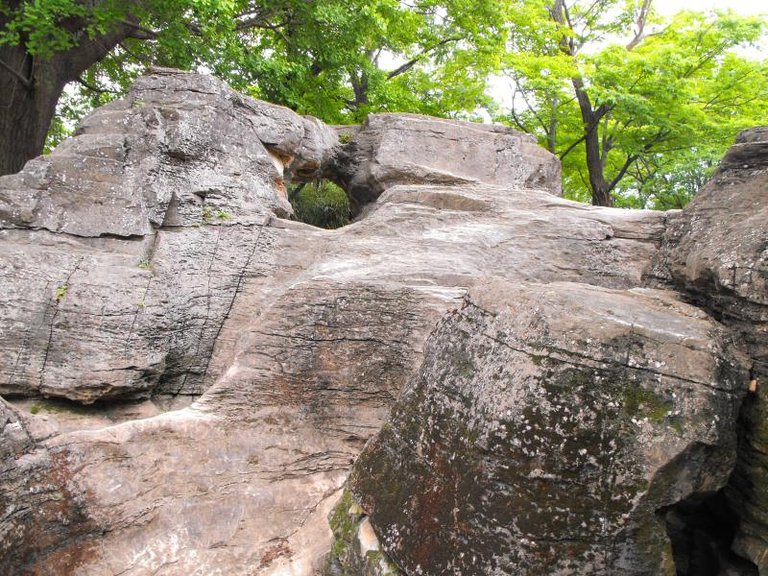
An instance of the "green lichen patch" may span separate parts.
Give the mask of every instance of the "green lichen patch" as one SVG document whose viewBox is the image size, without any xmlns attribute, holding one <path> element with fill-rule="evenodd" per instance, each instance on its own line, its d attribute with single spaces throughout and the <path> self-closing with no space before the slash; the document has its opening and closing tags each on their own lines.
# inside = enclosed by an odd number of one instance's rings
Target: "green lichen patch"
<svg viewBox="0 0 768 576">
<path fill-rule="evenodd" d="M 34 415 L 42 412 L 52 414 L 66 414 L 89 415 L 97 413 L 101 410 L 99 407 L 87 406 L 71 401 L 60 399 L 39 399 L 29 409 L 30 413 Z"/>
<path fill-rule="evenodd" d="M 334 536 L 334 543 L 332 549 L 331 554 L 338 558 L 342 557 L 351 543 L 355 533 L 359 516 L 350 514 L 349 510 L 355 503 L 351 493 L 345 489 L 341 498 L 329 517 L 329 524 Z"/>
<path fill-rule="evenodd" d="M 361 526 L 365 519 L 365 515 L 362 509 L 354 499 L 350 491 L 345 490 L 337 504 L 329 516 L 329 524 L 334 536 L 334 542 L 330 551 L 326 558 L 325 564 L 321 574 L 325 576 L 333 575 L 338 576 L 400 576 L 401 572 L 381 550 L 369 550 L 363 555 L 358 535 Z"/>
<path fill-rule="evenodd" d="M 634 383 L 628 383 L 624 388 L 622 392 L 622 403 L 625 413 L 631 418 L 647 418 L 655 424 L 661 424 L 673 409 L 673 403 L 669 400 L 662 398 L 654 392 L 645 388 L 638 384 Z"/>
</svg>

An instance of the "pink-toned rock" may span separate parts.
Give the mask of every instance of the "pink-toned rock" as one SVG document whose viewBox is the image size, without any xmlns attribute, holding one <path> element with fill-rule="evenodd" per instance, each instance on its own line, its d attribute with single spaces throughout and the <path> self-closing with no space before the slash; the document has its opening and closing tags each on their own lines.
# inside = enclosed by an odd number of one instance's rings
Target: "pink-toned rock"
<svg viewBox="0 0 768 576">
<path fill-rule="evenodd" d="M 508 130 L 406 115 L 374 117 L 342 146 L 331 129 L 316 120 L 239 96 L 214 78 L 157 69 L 139 81 L 125 100 L 106 106 L 85 121 L 77 136 L 49 157 L 34 160 L 20 173 L 0 180 L 0 392 L 17 404 L 1 403 L 0 572 L 12 574 L 309 575 L 325 566 L 332 535 L 327 519 L 362 448 L 387 422 L 406 384 L 435 359 L 423 348 L 434 327 L 442 326 L 429 341 L 432 348 L 448 347 L 460 331 L 447 329 L 466 299 L 477 304 L 484 294 L 501 307 L 517 307 L 503 342 L 525 344 L 533 335 L 560 345 L 563 355 L 619 369 L 623 338 L 632 345 L 626 369 L 648 376 L 637 385 L 665 398 L 674 383 L 691 394 L 693 405 L 678 397 L 671 406 L 690 419 L 639 425 L 627 445 L 641 444 L 633 478 L 647 478 L 659 469 L 670 482 L 652 502 L 668 505 L 719 487 L 733 459 L 733 374 L 740 374 L 725 328 L 673 295 L 657 258 L 670 215 L 587 207 L 557 197 L 558 162 L 526 137 Z M 285 220 L 284 175 L 307 178 L 332 173 L 366 207 L 364 218 L 336 232 Z M 711 447 L 710 477 L 685 483 L 684 473 L 703 468 L 685 447 L 699 440 Z M 484 376 L 476 383 L 491 389 L 497 360 L 485 350 L 472 361 Z M 649 504 L 630 519 L 659 542 L 663 538 Z M 697 421 L 692 406 L 722 408 L 712 429 Z M 717 366 L 728 368 L 711 398 L 704 398 L 705 383 Z M 397 553 L 375 513 L 369 522 L 386 552 Z M 545 306 L 551 333 L 535 332 L 535 308 Z M 654 257 L 659 294 L 641 290 Z M 619 483 L 622 502 L 638 495 Z M 412 163 L 398 170 L 406 146 Z M 612 540 L 632 552 L 632 538 Z M 434 534 L 413 532 L 413 538 L 427 542 Z M 367 491 L 366 507 L 381 508 Z M 358 467 L 355 486 L 367 482 Z M 413 486 L 411 497 L 418 500 L 422 486 Z M 587 466 L 574 455 L 573 468 Z M 648 375 L 662 372 L 661 385 Z"/>
</svg>

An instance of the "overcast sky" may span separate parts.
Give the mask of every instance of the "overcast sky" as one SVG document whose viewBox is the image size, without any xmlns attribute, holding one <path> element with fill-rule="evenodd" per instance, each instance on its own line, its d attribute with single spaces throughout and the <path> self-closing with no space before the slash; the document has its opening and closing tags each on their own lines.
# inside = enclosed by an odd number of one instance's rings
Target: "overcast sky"
<svg viewBox="0 0 768 576">
<path fill-rule="evenodd" d="M 663 14 L 671 14 L 683 9 L 701 10 L 716 9 L 726 9 L 730 8 L 744 14 L 768 14 L 768 5 L 766 5 L 765 0 L 654 0 L 653 4 L 656 10 Z"/>
</svg>

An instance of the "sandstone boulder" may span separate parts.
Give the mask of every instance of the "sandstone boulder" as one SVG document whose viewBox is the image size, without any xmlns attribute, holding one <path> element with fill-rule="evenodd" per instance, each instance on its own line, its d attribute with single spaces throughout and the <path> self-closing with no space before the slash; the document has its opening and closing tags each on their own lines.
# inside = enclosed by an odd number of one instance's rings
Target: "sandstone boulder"
<svg viewBox="0 0 768 576">
<path fill-rule="evenodd" d="M 273 264 L 260 257 L 273 240 L 264 227 L 272 216 L 290 214 L 283 181 L 284 162 L 292 161 L 295 167 L 320 165 L 328 154 L 335 133 L 284 108 L 242 97 L 212 77 L 159 69 L 139 80 L 125 99 L 105 106 L 84 121 L 76 136 L 62 144 L 53 154 L 30 161 L 21 173 L 0 179 L 0 237 L 4 247 L 0 260 L 0 289 L 4 295 L 0 323 L 0 394 L 56 396 L 86 402 L 115 398 L 141 398 L 156 394 L 199 394 L 211 380 L 207 365 L 215 342 L 245 275 L 268 274 Z"/>
<path fill-rule="evenodd" d="M 544 189 L 558 195 L 561 191 L 560 166 L 556 158 L 538 146 L 533 137 L 502 126 L 488 125 L 405 114 L 372 114 L 336 157 L 336 164 L 331 173 L 348 192 L 356 211 L 374 200 L 385 190 L 395 184 L 428 184 L 445 185 L 481 183 Z"/>
<path fill-rule="evenodd" d="M 735 424 L 745 376 L 740 356 L 734 355 L 724 330 L 702 312 L 667 293 L 642 289 L 618 291 L 571 283 L 529 284 L 494 280 L 471 289 L 461 310 L 447 315 L 428 339 L 423 365 L 392 412 L 392 418 L 356 461 L 350 485 L 383 540 L 383 547 L 407 574 L 674 574 L 673 556 L 663 518 L 667 508 L 694 495 L 715 492 L 726 484 L 735 459 Z"/>
</svg>

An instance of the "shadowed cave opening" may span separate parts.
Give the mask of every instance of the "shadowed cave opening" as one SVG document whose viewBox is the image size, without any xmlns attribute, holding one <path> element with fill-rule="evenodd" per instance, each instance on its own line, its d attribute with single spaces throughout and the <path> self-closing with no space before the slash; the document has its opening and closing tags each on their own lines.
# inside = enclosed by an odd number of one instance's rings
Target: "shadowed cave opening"
<svg viewBox="0 0 768 576">
<path fill-rule="evenodd" d="M 667 532 L 671 542 L 677 576 L 759 576 L 759 572 L 754 564 L 734 553 L 730 548 L 739 525 L 739 517 L 731 507 L 723 490 L 708 494 L 696 494 L 676 504 L 662 510 L 660 514 L 665 521 Z"/>
</svg>

